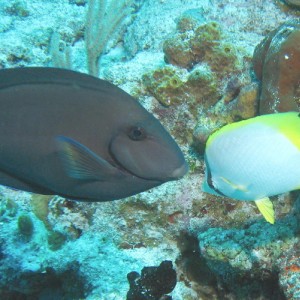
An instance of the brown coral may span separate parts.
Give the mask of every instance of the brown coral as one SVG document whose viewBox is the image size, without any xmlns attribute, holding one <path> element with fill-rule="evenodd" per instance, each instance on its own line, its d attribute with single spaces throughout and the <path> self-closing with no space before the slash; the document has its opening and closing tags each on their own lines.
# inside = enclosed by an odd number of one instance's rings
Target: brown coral
<svg viewBox="0 0 300 300">
<path fill-rule="evenodd" d="M 300 22 L 297 20 L 293 20 L 285 23 L 269 34 L 255 49 L 253 61 L 255 72 L 258 78 L 262 81 L 259 108 L 259 113 L 262 114 L 277 112 L 294 111 L 298 110 L 300 91 L 299 83 L 300 75 Z"/>
</svg>

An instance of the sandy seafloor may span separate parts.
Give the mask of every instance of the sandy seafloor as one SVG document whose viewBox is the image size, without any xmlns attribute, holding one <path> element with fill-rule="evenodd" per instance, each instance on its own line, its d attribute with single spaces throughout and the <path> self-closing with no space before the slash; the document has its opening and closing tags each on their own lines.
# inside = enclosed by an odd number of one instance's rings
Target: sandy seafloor
<svg viewBox="0 0 300 300">
<path fill-rule="evenodd" d="M 289 290 L 300 286 L 297 267 L 290 275 L 292 281 L 287 284 L 279 263 L 290 252 L 296 266 L 300 261 L 294 249 L 299 241 L 298 231 L 297 204 L 285 204 L 287 197 L 280 197 L 278 202 L 281 209 L 281 218 L 274 227 L 264 222 L 252 203 L 240 203 L 238 207 L 230 208 L 226 211 L 224 201 L 216 199 L 207 207 L 207 197 L 201 190 L 203 175 L 203 160 L 196 155 L 190 144 L 176 139 L 193 168 L 189 174 L 179 181 L 170 182 L 146 192 L 123 200 L 103 203 L 68 203 L 59 197 L 33 196 L 28 193 L 1 188 L 0 241 L 1 256 L 0 273 L 0 293 L 8 297 L 10 291 L 31 295 L 38 295 L 39 299 L 87 299 L 112 300 L 125 299 L 129 288 L 126 276 L 131 271 L 140 271 L 145 266 L 157 266 L 164 260 L 171 260 L 177 271 L 179 281 L 171 294 L 174 300 L 192 299 L 284 299 L 283 292 L 288 299 L 300 299 L 299 291 L 289 294 Z M 110 40 L 106 52 L 101 61 L 100 77 L 106 79 L 139 98 L 142 104 L 150 111 L 154 111 L 162 105 L 141 87 L 141 78 L 147 72 L 165 64 L 162 46 L 165 39 L 175 34 L 177 18 L 186 10 L 198 9 L 208 22 L 213 20 L 220 24 L 227 41 L 242 49 L 245 56 L 251 57 L 255 47 L 264 36 L 284 21 L 297 17 L 294 11 L 283 6 L 280 1 L 262 0 L 142 0 L 136 2 L 136 12 L 134 18 L 129 18 L 121 31 Z M 83 36 L 87 6 L 84 1 L 58 0 L 0 0 L 0 68 L 27 66 L 52 66 L 53 62 L 49 47 L 50 38 L 54 31 L 59 33 L 65 44 L 70 45 L 72 54 L 72 69 L 83 72 L 87 72 L 85 45 Z M 205 267 L 199 265 L 199 275 L 185 266 L 185 258 L 189 245 L 184 237 L 192 236 L 199 239 Z M 33 223 L 33 233 L 29 240 L 18 231 L 18 218 L 24 214 L 30 217 Z M 66 240 L 58 243 L 57 249 L 51 249 L 48 237 L 51 232 L 59 232 Z M 187 127 L 191 132 L 197 123 L 187 118 L 179 121 L 177 131 Z M 58 279 L 60 288 L 53 288 L 51 279 L 40 279 L 50 270 Z M 232 275 L 240 288 L 246 282 L 245 286 L 252 298 L 246 298 L 247 291 L 236 291 L 228 278 Z M 212 261 L 220 260 L 223 264 L 217 265 L 208 260 L 207 249 L 211 250 Z M 271 289 L 283 291 L 281 296 L 273 298 Z M 168 120 L 154 113 L 168 129 Z M 193 262 L 188 256 L 187 264 L 201 264 L 197 259 Z M 248 231 L 253 238 L 244 242 Z M 231 247 L 240 247 L 238 252 L 230 251 Z M 265 283 L 272 286 L 265 290 Z M 73 283 L 75 292 L 70 292 Z M 208 276 L 215 279 L 206 280 Z"/>
</svg>

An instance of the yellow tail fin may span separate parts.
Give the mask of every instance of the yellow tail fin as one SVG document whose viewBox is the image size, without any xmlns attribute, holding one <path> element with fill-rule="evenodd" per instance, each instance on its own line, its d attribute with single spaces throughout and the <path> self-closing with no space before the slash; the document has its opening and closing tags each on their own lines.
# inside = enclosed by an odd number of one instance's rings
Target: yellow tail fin
<svg viewBox="0 0 300 300">
<path fill-rule="evenodd" d="M 266 197 L 255 201 L 256 204 L 259 210 L 266 220 L 268 222 L 272 224 L 276 223 L 275 222 L 275 215 L 274 211 L 273 204 L 268 197 Z"/>
</svg>

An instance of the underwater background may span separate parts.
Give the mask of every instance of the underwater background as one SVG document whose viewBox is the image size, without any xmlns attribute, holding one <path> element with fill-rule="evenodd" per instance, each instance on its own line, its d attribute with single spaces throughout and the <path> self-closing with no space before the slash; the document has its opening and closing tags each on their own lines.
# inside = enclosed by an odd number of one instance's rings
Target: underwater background
<svg viewBox="0 0 300 300">
<path fill-rule="evenodd" d="M 252 202 L 242 202 L 203 193 L 201 189 L 204 178 L 203 152 L 208 135 L 225 124 L 290 107 L 291 102 L 298 104 L 300 71 L 300 1 L 260 0 L 109 0 L 0 0 L 0 69 L 30 66 L 51 66 L 70 69 L 100 77 L 120 87 L 135 98 L 164 125 L 182 149 L 191 170 L 181 181 L 173 181 L 126 199 L 107 202 L 75 202 L 56 196 L 44 196 L 0 187 L 0 299 L 87 299 L 91 300 L 154 299 L 192 300 L 197 299 L 300 299 L 300 266 L 299 237 L 300 199 L 297 192 L 273 197 L 277 223 L 273 225 L 266 222 Z M 283 60 L 285 51 L 290 51 L 295 59 L 292 65 Z M 260 99 L 267 99 L 266 104 L 260 105 Z"/>
</svg>

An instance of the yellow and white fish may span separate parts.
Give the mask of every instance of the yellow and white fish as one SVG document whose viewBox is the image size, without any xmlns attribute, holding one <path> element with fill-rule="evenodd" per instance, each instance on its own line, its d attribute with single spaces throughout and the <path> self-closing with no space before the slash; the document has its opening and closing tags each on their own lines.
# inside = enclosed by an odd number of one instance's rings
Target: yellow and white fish
<svg viewBox="0 0 300 300">
<path fill-rule="evenodd" d="M 269 198 L 271 196 L 280 194 L 294 190 L 300 189 L 300 114 L 296 112 L 287 112 L 260 116 L 227 125 L 212 134 L 207 141 L 205 152 L 206 179 L 203 185 L 203 190 L 208 193 L 232 198 L 238 200 L 251 201 L 255 201 L 260 211 L 268 222 L 274 224 L 275 220 L 273 205 Z"/>
</svg>

